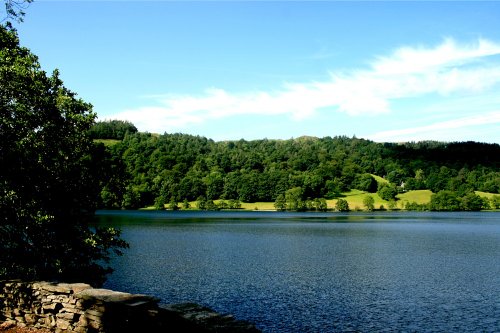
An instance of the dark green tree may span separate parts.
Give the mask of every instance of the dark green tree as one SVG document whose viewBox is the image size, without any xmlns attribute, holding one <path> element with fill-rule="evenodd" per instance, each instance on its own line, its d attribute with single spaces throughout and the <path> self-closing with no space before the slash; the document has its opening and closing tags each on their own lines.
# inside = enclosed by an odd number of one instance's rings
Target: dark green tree
<svg viewBox="0 0 500 333">
<path fill-rule="evenodd" d="M 397 187 L 392 184 L 380 184 L 379 188 L 377 191 L 377 193 L 382 199 L 387 201 L 394 200 L 396 196 L 398 193 L 396 188 Z"/>
<path fill-rule="evenodd" d="M 241 202 L 239 200 L 235 199 L 229 199 L 228 204 L 228 208 L 231 209 L 241 209 Z"/>
<path fill-rule="evenodd" d="M 431 196 L 430 206 L 430 210 L 437 211 L 457 211 L 461 210 L 461 201 L 455 192 L 450 191 L 446 190 L 443 190 L 436 193 Z"/>
<path fill-rule="evenodd" d="M 154 207 L 157 210 L 163 210 L 165 209 L 166 199 L 164 195 L 161 195 L 155 198 Z"/>
<path fill-rule="evenodd" d="M 207 208 L 207 201 L 205 197 L 201 196 L 199 198 L 198 196 L 196 203 L 196 207 L 200 210 L 206 210 Z"/>
<path fill-rule="evenodd" d="M 479 211 L 484 208 L 489 208 L 489 202 L 486 201 L 481 197 L 473 192 L 470 192 L 461 198 L 461 204 L 462 210 L 469 211 Z"/>
<path fill-rule="evenodd" d="M 175 211 L 179 209 L 178 202 L 176 201 L 174 197 L 172 197 L 169 202 L 168 207 L 169 210 Z"/>
<path fill-rule="evenodd" d="M 275 201 L 274 206 L 278 211 L 285 211 L 287 206 L 286 207 L 286 202 L 285 198 L 283 194 L 279 194 Z"/>
<path fill-rule="evenodd" d="M 500 209 L 500 196 L 498 195 L 496 195 L 490 198 L 490 207 L 493 209 Z"/>
<path fill-rule="evenodd" d="M 91 105 L 84 102 L 64 86 L 56 70 L 50 77 L 41 69 L 37 57 L 26 48 L 20 46 L 16 30 L 0 25 L 0 164 L 3 170 L 0 176 L 0 279 L 18 278 L 31 280 L 41 279 L 77 280 L 100 284 L 110 269 L 101 264 L 109 260 L 110 251 L 117 252 L 126 245 L 119 237 L 119 232 L 113 229 L 90 228 L 89 223 L 98 201 L 101 183 L 96 148 L 87 133 L 94 121 L 95 114 L 91 110 Z"/>
<path fill-rule="evenodd" d="M 360 174 L 355 177 L 354 187 L 362 191 L 373 193 L 377 192 L 377 182 L 374 178 L 374 177 L 369 174 Z"/>
<path fill-rule="evenodd" d="M 136 127 L 131 122 L 119 120 L 110 120 L 108 121 L 101 121 L 94 124 L 89 131 L 89 135 L 94 139 L 110 139 L 123 140 L 126 134 L 132 134 L 138 131 Z"/>
</svg>

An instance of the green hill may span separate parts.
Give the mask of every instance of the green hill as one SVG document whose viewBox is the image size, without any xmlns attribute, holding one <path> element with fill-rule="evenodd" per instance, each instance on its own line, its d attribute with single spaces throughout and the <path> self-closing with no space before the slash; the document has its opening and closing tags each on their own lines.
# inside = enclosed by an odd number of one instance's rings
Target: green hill
<svg viewBox="0 0 500 333">
<path fill-rule="evenodd" d="M 341 136 L 320 138 L 308 137 L 286 140 L 247 140 L 217 142 L 204 137 L 181 134 L 168 134 L 132 133 L 128 131 L 122 140 L 98 140 L 106 145 L 109 153 L 110 173 L 109 182 L 103 186 L 101 207 L 125 208 L 132 209 L 148 206 L 162 207 L 173 200 L 179 202 L 200 200 L 236 199 L 252 208 L 269 209 L 268 205 L 251 203 L 273 203 L 278 198 L 293 194 L 295 199 L 304 201 L 323 198 L 329 199 L 328 203 L 331 207 L 342 192 L 352 208 L 363 207 L 362 201 L 367 194 L 358 190 L 375 192 L 380 185 L 387 184 L 397 186 L 404 183 L 407 192 L 399 195 L 399 205 L 405 202 L 428 203 L 432 194 L 443 190 L 456 191 L 460 197 L 471 191 L 479 191 L 487 193 L 500 193 L 500 145 L 470 142 L 456 143 L 425 142 L 404 144 L 378 143 L 366 140 Z M 388 203 L 375 194 L 370 194 L 375 199 L 375 207 L 387 207 Z"/>
</svg>

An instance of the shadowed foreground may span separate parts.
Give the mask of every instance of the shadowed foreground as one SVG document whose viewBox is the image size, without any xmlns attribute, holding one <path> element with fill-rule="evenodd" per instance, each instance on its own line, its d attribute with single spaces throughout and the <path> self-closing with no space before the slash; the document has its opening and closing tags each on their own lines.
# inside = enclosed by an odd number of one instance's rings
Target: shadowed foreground
<svg viewBox="0 0 500 333">
<path fill-rule="evenodd" d="M 86 284 L 77 283 L 73 284 L 41 282 L 0 281 L 0 322 L 3 322 L 2 327 L 13 333 L 24 333 L 31 332 L 42 333 L 46 332 L 83 333 L 120 333 L 144 331 L 151 332 L 223 332 L 248 333 L 259 332 L 254 325 L 244 321 L 237 320 L 231 315 L 222 315 L 208 308 L 195 304 L 158 305 L 158 299 L 150 296 L 124 293 L 105 289 L 96 289 Z M 29 331 L 33 328 L 42 330 L 40 331 Z"/>
</svg>

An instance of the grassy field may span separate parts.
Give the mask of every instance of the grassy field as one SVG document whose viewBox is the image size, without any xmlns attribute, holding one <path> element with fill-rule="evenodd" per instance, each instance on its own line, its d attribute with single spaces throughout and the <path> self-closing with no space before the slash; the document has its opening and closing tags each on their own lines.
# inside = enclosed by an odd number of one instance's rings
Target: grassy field
<svg viewBox="0 0 500 333">
<path fill-rule="evenodd" d="M 274 202 L 257 202 L 253 203 L 242 203 L 242 209 L 245 210 L 264 210 L 262 211 L 269 210 L 276 210 L 274 206 Z"/>
<path fill-rule="evenodd" d="M 499 196 L 499 194 L 490 193 L 478 191 L 475 191 L 475 194 L 480 195 L 478 196 L 484 197 L 488 199 L 490 199 L 495 196 Z"/>
<path fill-rule="evenodd" d="M 106 147 L 115 145 L 116 144 L 121 142 L 121 140 L 111 139 L 94 139 L 94 142 L 99 143 L 103 143 Z"/>
<path fill-rule="evenodd" d="M 358 190 L 352 190 L 348 192 L 342 193 L 343 197 L 341 198 L 347 201 L 351 210 L 365 210 L 364 206 L 363 201 L 366 196 L 371 196 L 374 200 L 374 205 L 375 209 L 379 209 L 382 204 L 387 209 L 388 202 L 380 198 L 377 193 L 370 193 Z M 327 200 L 328 208 L 333 210 L 338 199 L 333 199 L 331 200 Z"/>
<path fill-rule="evenodd" d="M 400 202 L 415 202 L 419 204 L 429 203 L 431 198 L 432 192 L 429 190 L 417 190 L 413 191 L 409 191 L 401 194 L 396 195 Z"/>
<path fill-rule="evenodd" d="M 373 174 L 369 174 L 377 181 L 378 184 L 388 184 L 389 182 L 389 181 L 379 176 Z"/>
<path fill-rule="evenodd" d="M 343 193 L 341 198 L 347 201 L 351 210 L 365 210 L 363 202 L 364 198 L 368 195 L 374 197 L 374 206 L 377 211 L 383 206 L 384 210 L 388 208 L 389 204 L 390 203 L 380 198 L 377 193 L 370 193 L 358 190 L 351 190 L 351 191 Z M 397 195 L 396 208 L 399 209 L 404 209 L 406 202 L 415 202 L 419 204 L 429 203 L 432 193 L 430 190 L 416 190 L 414 191 L 410 191 Z M 241 210 L 256 211 L 275 211 L 274 202 L 263 202 L 245 203 L 241 202 Z M 497 194 L 476 191 L 476 194 L 489 199 Z M 327 200 L 328 209 L 333 210 L 338 199 Z M 192 202 L 190 202 L 191 210 L 196 210 L 197 205 L 196 200 Z M 155 208 L 151 206 L 142 209 L 151 210 Z M 214 203 L 218 203 L 220 201 L 215 199 Z M 179 203 L 179 207 L 182 207 L 182 203 Z"/>
</svg>

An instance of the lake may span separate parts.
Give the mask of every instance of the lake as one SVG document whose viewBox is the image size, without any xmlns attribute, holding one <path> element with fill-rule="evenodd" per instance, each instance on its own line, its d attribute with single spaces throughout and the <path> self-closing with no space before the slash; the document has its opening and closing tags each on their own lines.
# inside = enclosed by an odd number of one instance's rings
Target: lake
<svg viewBox="0 0 500 333">
<path fill-rule="evenodd" d="M 121 228 L 123 237 L 130 245 L 124 256 L 113 259 L 112 266 L 115 270 L 103 287 L 121 291 L 149 294 L 159 297 L 163 303 L 194 302 L 208 306 L 219 312 L 233 314 L 236 318 L 250 321 L 265 332 L 367 332 L 380 331 L 431 332 L 500 332 L 500 214 L 492 212 L 466 213 L 426 213 L 398 212 L 373 213 L 298 213 L 260 212 L 185 212 L 99 211 L 96 217 L 100 225 L 109 225 Z"/>
</svg>

